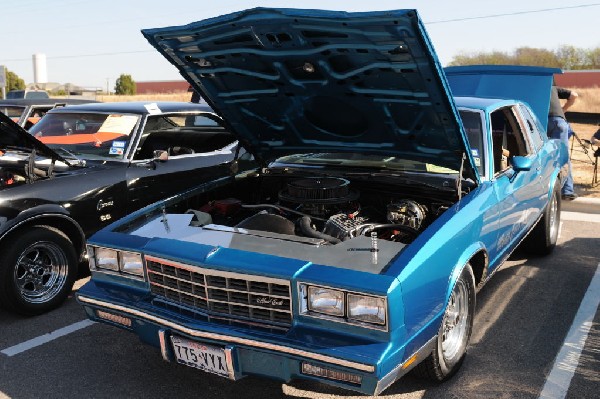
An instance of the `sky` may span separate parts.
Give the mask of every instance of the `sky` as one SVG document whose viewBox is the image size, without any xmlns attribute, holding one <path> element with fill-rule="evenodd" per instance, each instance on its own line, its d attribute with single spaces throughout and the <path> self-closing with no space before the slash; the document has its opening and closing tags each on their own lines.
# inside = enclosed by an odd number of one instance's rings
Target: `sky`
<svg viewBox="0 0 600 399">
<path fill-rule="evenodd" d="M 122 74 L 130 74 L 135 82 L 148 81 L 181 80 L 179 73 L 141 36 L 140 29 L 180 25 L 240 10 L 257 7 L 275 7 L 361 11 L 403 9 L 417 9 L 424 23 L 442 65 L 447 65 L 458 54 L 496 51 L 511 52 L 518 47 L 532 47 L 554 50 L 564 44 L 586 49 L 600 47 L 600 4 L 589 0 L 560 1 L 556 0 L 506 0 L 494 2 L 479 0 L 423 0 L 419 1 L 385 0 L 349 1 L 329 0 L 279 1 L 219 0 L 0 0 L 3 19 L 0 25 L 0 63 L 30 84 L 34 81 L 32 55 L 38 53 L 46 55 L 48 82 L 69 83 L 86 87 L 113 90 L 117 78 Z"/>
</svg>

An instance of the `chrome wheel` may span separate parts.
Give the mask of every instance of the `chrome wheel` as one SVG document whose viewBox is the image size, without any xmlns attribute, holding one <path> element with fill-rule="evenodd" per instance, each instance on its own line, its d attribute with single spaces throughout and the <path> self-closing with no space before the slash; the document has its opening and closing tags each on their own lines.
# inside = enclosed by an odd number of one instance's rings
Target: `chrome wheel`
<svg viewBox="0 0 600 399">
<path fill-rule="evenodd" d="M 63 288 L 68 279 L 69 267 L 68 258 L 60 246 L 52 242 L 46 241 L 40 241 L 29 245 L 21 254 L 16 263 L 14 271 L 14 277 L 17 288 L 23 300 L 28 303 L 34 304 L 47 302 L 56 296 Z"/>
<path fill-rule="evenodd" d="M 451 364 L 455 363 L 462 355 L 468 338 L 469 300 L 468 288 L 464 280 L 459 279 L 456 283 L 451 295 L 444 315 L 442 331 L 442 351 L 443 357 L 446 363 Z"/>
<path fill-rule="evenodd" d="M 436 339 L 435 347 L 430 355 L 414 368 L 415 374 L 436 381 L 443 381 L 452 376 L 460 367 L 465 357 L 468 343 L 471 335 L 476 298 L 475 293 L 475 281 L 472 269 L 470 264 L 466 264 L 453 288 L 443 315 Z"/>
<path fill-rule="evenodd" d="M 548 219 L 549 227 L 549 237 L 552 244 L 556 243 L 558 234 L 559 223 L 558 210 L 558 198 L 556 194 L 554 194 L 548 206 L 550 207 L 549 212 L 549 221 Z"/>
</svg>

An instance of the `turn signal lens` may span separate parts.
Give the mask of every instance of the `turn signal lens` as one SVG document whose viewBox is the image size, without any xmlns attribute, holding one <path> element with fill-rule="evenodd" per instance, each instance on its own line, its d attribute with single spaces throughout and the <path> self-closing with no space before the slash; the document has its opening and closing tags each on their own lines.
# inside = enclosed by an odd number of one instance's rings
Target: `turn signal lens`
<svg viewBox="0 0 600 399">
<path fill-rule="evenodd" d="M 353 374 L 346 372 L 327 368 L 304 362 L 302 362 L 302 373 L 305 374 L 318 376 L 323 377 L 328 379 L 337 380 L 354 384 L 360 385 L 362 381 L 362 377 L 359 375 Z"/>
</svg>

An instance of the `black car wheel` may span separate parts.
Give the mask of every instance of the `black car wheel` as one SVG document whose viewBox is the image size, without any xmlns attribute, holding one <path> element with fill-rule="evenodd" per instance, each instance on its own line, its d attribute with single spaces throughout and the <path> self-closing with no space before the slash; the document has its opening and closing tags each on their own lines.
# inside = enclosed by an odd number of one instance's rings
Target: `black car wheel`
<svg viewBox="0 0 600 399">
<path fill-rule="evenodd" d="M 470 265 L 466 265 L 454 286 L 448 302 L 436 340 L 435 348 L 429 356 L 415 368 L 415 372 L 418 376 L 427 378 L 436 381 L 444 381 L 455 373 L 460 367 L 466 354 L 466 349 L 471 335 L 475 306 L 475 286 L 473 273 Z"/>
<path fill-rule="evenodd" d="M 49 226 L 34 226 L 21 234 L 14 236 L 0 248 L 0 303 L 9 310 L 28 315 L 36 315 L 54 309 L 65 300 L 73 285 L 77 266 L 77 257 L 72 243 L 65 234 Z"/>
<path fill-rule="evenodd" d="M 551 198 L 541 218 L 522 244 L 527 252 L 534 255 L 547 255 L 551 253 L 557 244 L 560 223 L 561 203 L 561 196 L 559 187 L 555 187 Z"/>
</svg>

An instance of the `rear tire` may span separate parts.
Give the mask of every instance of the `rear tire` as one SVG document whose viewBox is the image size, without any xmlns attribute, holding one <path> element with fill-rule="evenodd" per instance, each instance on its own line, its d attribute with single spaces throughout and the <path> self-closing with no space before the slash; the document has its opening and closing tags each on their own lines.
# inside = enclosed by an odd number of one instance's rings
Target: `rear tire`
<svg viewBox="0 0 600 399">
<path fill-rule="evenodd" d="M 466 355 L 466 349 L 469 342 L 472 330 L 475 307 L 475 281 L 471 266 L 467 264 L 464 268 L 454 286 L 448 302 L 436 340 L 435 348 L 427 358 L 414 368 L 414 372 L 417 376 L 439 382 L 443 381 L 451 377 L 460 367 Z"/>
<path fill-rule="evenodd" d="M 541 218 L 526 238 L 523 243 L 525 250 L 530 254 L 542 256 L 550 254 L 555 248 L 558 238 L 558 232 L 560 224 L 561 204 L 561 196 L 559 187 L 555 187 L 552 195 Z"/>
<path fill-rule="evenodd" d="M 35 315 L 43 313 L 58 307 L 66 298 L 72 289 L 77 271 L 77 256 L 72 243 L 64 233 L 49 226 L 34 226 L 17 235 L 13 235 L 0 249 L 0 303 L 7 310 L 26 315 Z"/>
</svg>

